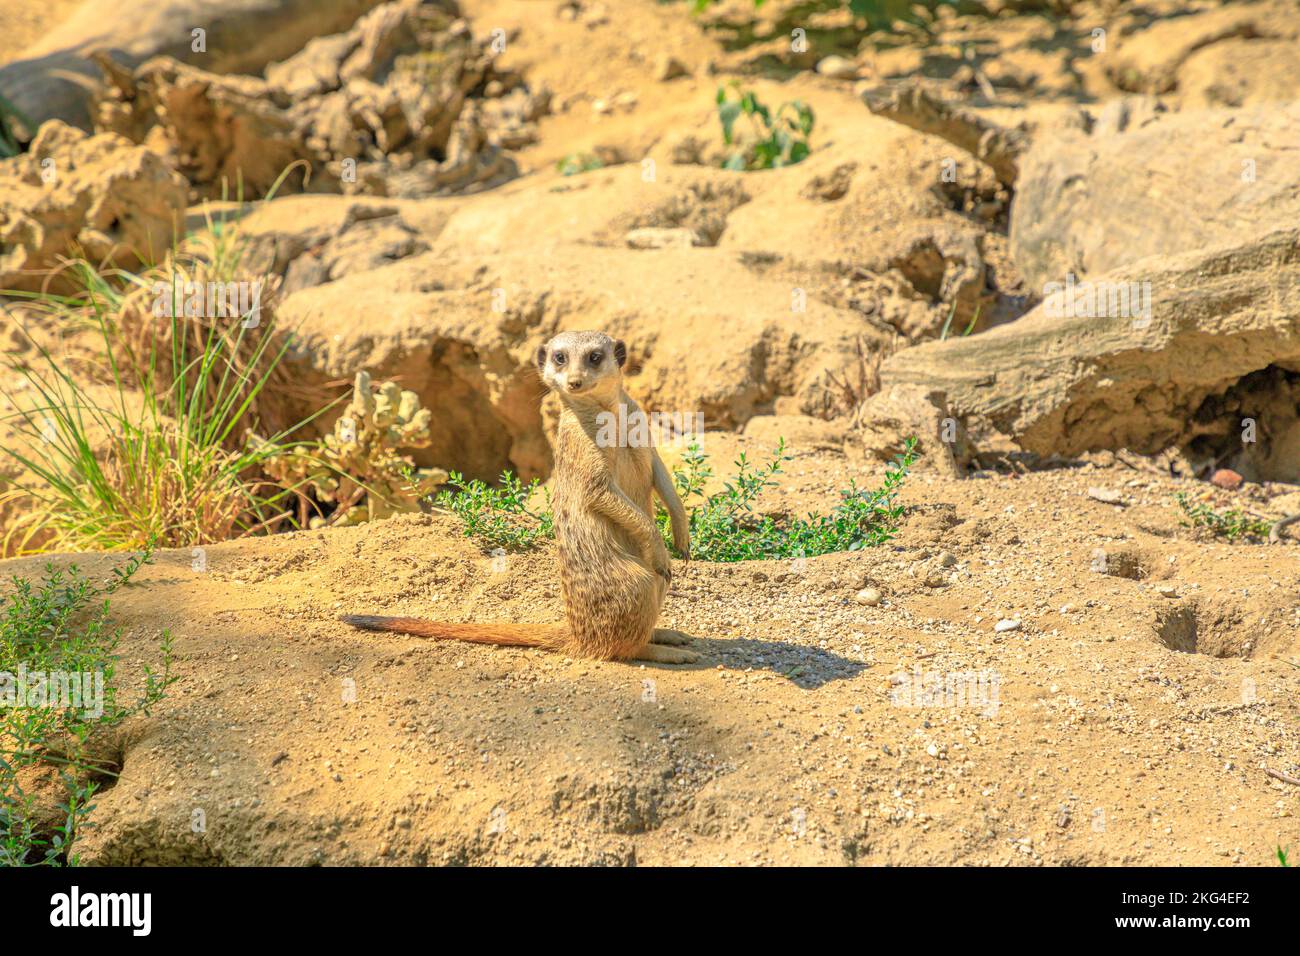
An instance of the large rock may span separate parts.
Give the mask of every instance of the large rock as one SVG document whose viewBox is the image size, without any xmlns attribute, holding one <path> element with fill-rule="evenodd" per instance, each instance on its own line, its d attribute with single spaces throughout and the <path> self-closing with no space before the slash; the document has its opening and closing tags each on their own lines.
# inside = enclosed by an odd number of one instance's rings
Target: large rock
<svg viewBox="0 0 1300 956">
<path fill-rule="evenodd" d="M 258 71 L 272 61 L 290 56 L 316 35 L 345 29 L 380 0 L 149 0 L 87 0 L 68 21 L 25 52 L 20 60 L 0 68 L 0 92 L 38 126 L 54 117 L 89 131 L 90 125 L 89 96 L 101 73 L 89 56 L 103 50 L 124 67 L 135 67 L 154 55 L 169 55 L 217 73 Z M 200 50 L 192 31 L 205 30 Z"/>
<path fill-rule="evenodd" d="M 1300 228 L 1294 227 L 1180 257 L 1151 257 L 1096 281 L 1103 291 L 1101 309 L 1089 309 L 1082 297 L 1072 315 L 1063 295 L 1054 295 L 1016 323 L 977 336 L 927 344 L 895 354 L 882 368 L 883 385 L 912 384 L 945 391 L 953 414 L 981 422 L 1015 438 L 1024 449 L 1044 455 L 1125 448 L 1148 454 L 1178 445 L 1225 461 L 1247 477 L 1300 481 L 1300 460 L 1295 453 L 1300 377 Z M 1149 283 L 1149 317 L 1114 314 L 1109 292 L 1129 283 Z M 1253 436 L 1242 421 L 1254 420 Z"/>
<path fill-rule="evenodd" d="M 475 40 L 464 21 L 453 19 L 444 4 L 430 0 L 400 0 L 373 9 L 345 33 L 319 38 L 291 58 L 268 68 L 265 76 L 220 75 L 169 57 L 154 57 L 132 73 L 100 57 L 109 81 L 95 105 L 95 125 L 165 149 L 201 195 L 216 197 L 241 189 L 245 198 L 263 198 L 283 180 L 290 189 L 396 196 L 426 196 L 488 188 L 512 178 L 518 172 L 509 152 L 533 139 L 532 121 L 547 109 L 547 96 L 528 92 L 511 73 L 495 74 L 491 39 Z M 489 87 L 498 95 L 490 99 L 470 98 L 470 92 Z"/>
<path fill-rule="evenodd" d="M 1300 65 L 1300 19 L 1292 0 L 1265 0 L 1261 2 L 1236 2 L 1188 11 L 1187 15 L 1150 19 L 1118 39 L 1114 52 L 1103 61 L 1106 75 L 1117 89 L 1131 92 L 1172 95 L 1184 105 L 1241 105 L 1252 102 L 1294 100 L 1300 89 L 1296 67 Z"/>
<path fill-rule="evenodd" d="M 1031 291 L 1041 294 L 1046 283 L 1066 281 L 1067 274 L 1097 276 L 1149 256 L 1174 254 L 1228 242 L 1300 220 L 1300 167 L 1294 148 L 1300 141 L 1300 103 L 1246 109 L 1163 113 L 1150 101 L 1141 99 L 1108 103 L 1091 134 L 1066 129 L 1040 135 L 1022 158 L 1011 215 L 1011 252 Z"/>
<path fill-rule="evenodd" d="M 296 330 L 297 349 L 291 358 L 302 381 L 346 380 L 361 368 L 415 390 L 434 416 L 434 443 L 419 454 L 480 477 L 493 477 L 507 466 L 527 476 L 549 473 L 551 461 L 533 356 L 538 345 L 560 330 L 599 328 L 626 340 L 631 357 L 627 388 L 651 410 L 703 415 L 706 428 L 736 428 L 756 415 L 771 413 L 824 414 L 831 394 L 827 374 L 841 372 L 858 336 L 875 352 L 888 341 L 854 314 L 809 297 L 804 313 L 792 313 L 789 286 L 753 273 L 736 254 L 716 249 L 631 250 L 624 248 L 556 246 L 542 255 L 514 251 L 486 260 L 429 253 L 296 292 L 276 307 L 282 325 Z"/>
<path fill-rule="evenodd" d="M 0 289 L 40 290 L 61 257 L 82 256 L 92 263 L 132 268 L 161 260 L 179 232 L 185 207 L 186 183 L 156 154 L 112 133 L 90 136 L 55 119 L 42 126 L 28 153 L 0 163 Z M 65 288 L 67 284 L 54 280 L 53 288 Z"/>
</svg>

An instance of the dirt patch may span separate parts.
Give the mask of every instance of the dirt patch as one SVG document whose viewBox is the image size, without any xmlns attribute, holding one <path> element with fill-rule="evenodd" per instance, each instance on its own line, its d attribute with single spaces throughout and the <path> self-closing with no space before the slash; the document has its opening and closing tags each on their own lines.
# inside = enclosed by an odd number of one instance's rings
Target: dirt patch
<svg viewBox="0 0 1300 956">
<path fill-rule="evenodd" d="M 209 547 L 202 573 L 187 552 L 168 552 L 113 604 L 125 632 L 123 675 L 133 677 L 164 626 L 176 633 L 180 683 L 156 715 L 132 728 L 119 785 L 103 794 L 81 852 L 93 863 L 897 863 L 1262 863 L 1290 822 L 1296 794 L 1273 788 L 1260 768 L 1300 765 L 1294 660 L 1300 647 L 1300 582 L 1291 548 L 1200 543 L 1186 535 L 1169 495 L 1187 483 L 1155 476 L 1130 486 L 1127 511 L 1090 500 L 1087 487 L 1127 480 L 1123 469 L 1082 468 L 959 481 L 918 473 L 903 494 L 910 510 L 900 536 L 888 547 L 797 562 L 680 565 L 663 622 L 692 634 L 707 663 L 693 668 L 639 667 L 354 632 L 334 620 L 342 612 L 412 613 L 456 620 L 554 621 L 561 613 L 550 552 L 510 557 L 502 572 L 445 518 L 402 517 L 355 528 Z M 828 505 L 854 471 L 842 453 L 797 450 L 781 486 L 762 500 L 762 511 L 793 514 Z M 928 674 L 956 682 L 997 674 L 997 711 L 920 695 Z M 1149 580 L 1096 574 L 1091 565 L 1095 548 L 1140 554 L 1154 565 Z M 709 444 L 716 461 L 765 452 L 767 441 L 718 434 Z M 883 592 L 878 607 L 854 600 L 864 586 Z M 9 563 L 11 570 L 33 575 L 37 560 Z M 1168 580 L 1178 589 L 1173 600 L 1152 590 Z M 80 559 L 98 574 L 109 558 Z M 1105 828 L 1086 825 L 1102 807 Z M 1076 823 L 1057 825 L 1063 804 Z M 201 809 L 205 831 L 190 826 Z"/>
</svg>

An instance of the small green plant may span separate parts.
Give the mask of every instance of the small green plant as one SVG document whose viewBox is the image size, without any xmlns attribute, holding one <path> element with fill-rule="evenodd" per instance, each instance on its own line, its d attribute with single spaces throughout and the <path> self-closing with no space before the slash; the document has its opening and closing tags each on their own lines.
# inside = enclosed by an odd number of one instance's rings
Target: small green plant
<svg viewBox="0 0 1300 956">
<path fill-rule="evenodd" d="M 531 501 L 540 488 L 540 481 L 536 478 L 526 485 L 508 470 L 502 474 L 500 487 L 491 487 L 479 479 L 466 480 L 461 473 L 450 471 L 448 484 L 451 488 L 438 492 L 435 503 L 446 508 L 463 522 L 465 536 L 476 539 L 486 550 L 500 548 L 510 551 L 525 551 L 554 536 L 554 521 L 549 493 L 544 490 L 545 506 L 534 511 L 530 507 Z"/>
<path fill-rule="evenodd" d="M 786 519 L 757 515 L 752 506 L 763 490 L 775 485 L 783 462 L 790 460 L 782 439 L 770 461 L 755 467 L 743 453 L 736 462 L 736 472 L 720 492 L 704 493 L 714 471 L 697 443 L 689 444 L 680 467 L 673 469 L 673 480 L 687 511 L 693 559 L 726 562 L 763 559 L 811 557 L 838 551 L 852 551 L 885 543 L 895 535 L 904 509 L 896 500 L 902 484 L 916 457 L 914 437 L 888 470 L 881 488 L 870 491 L 860 490 L 853 481 L 841 494 L 841 502 L 828 514 Z M 536 479 L 527 485 L 506 471 L 498 489 L 451 472 L 450 489 L 440 493 L 435 502 L 460 518 L 466 536 L 476 539 L 485 549 L 527 550 L 554 536 L 554 519 L 547 494 L 545 507 L 534 510 L 528 505 L 541 486 Z M 656 521 L 667 546 L 672 547 L 669 516 L 660 508 Z"/>
<path fill-rule="evenodd" d="M 3 449 L 28 475 L 0 497 L 19 500 L 24 513 L 7 531 L 5 546 L 18 554 L 51 549 L 136 550 L 151 541 L 174 547 L 204 544 L 272 527 L 286 516 L 282 508 L 293 492 L 269 481 L 260 470 L 265 461 L 287 449 L 284 431 L 256 444 L 234 432 L 287 346 L 272 350 L 273 337 L 263 332 L 251 350 L 246 368 L 237 369 L 231 355 L 244 347 L 245 329 L 229 338 L 214 330 L 191 362 L 165 386 L 146 375 L 136 393 L 113 358 L 108 321 L 101 323 L 113 384 L 108 401 L 82 385 L 63 361 L 29 337 L 38 361 L 26 362 L 7 355 L 3 363 L 31 398 L 0 390 L 15 410 L 8 417 L 21 439 Z"/>
<path fill-rule="evenodd" d="M 940 341 L 946 341 L 957 309 L 957 303 L 954 301 L 948 316 L 941 330 Z M 978 320 L 980 312 L 981 306 L 977 305 L 976 309 L 971 319 L 962 333 L 962 337 L 969 336 L 973 330 Z"/>
<path fill-rule="evenodd" d="M 1192 501 L 1185 493 L 1179 492 L 1175 497 L 1185 516 L 1181 523 L 1185 527 L 1198 527 L 1207 529 L 1216 536 L 1232 541 L 1243 537 L 1256 538 L 1267 537 L 1271 523 L 1235 509 L 1220 513 L 1216 512 L 1205 503 Z"/>
<path fill-rule="evenodd" d="M 1280 846 L 1278 846 L 1276 850 L 1276 854 L 1280 864 L 1283 867 L 1291 867 L 1288 858 L 1288 851 Z"/>
<path fill-rule="evenodd" d="M 773 113 L 759 101 L 755 94 L 734 84 L 717 89 L 716 102 L 724 143 L 731 151 L 722 164 L 725 169 L 741 171 L 777 168 L 799 163 L 810 154 L 808 139 L 814 124 L 813 110 L 801 101 L 785 102 Z M 749 120 L 749 136 L 737 136 L 736 123 L 742 115 Z"/>
<path fill-rule="evenodd" d="M 557 162 L 556 168 L 565 177 L 600 169 L 604 167 L 604 163 L 598 156 L 588 153 L 573 153 L 566 156 Z"/>
<path fill-rule="evenodd" d="M 0 730 L 0 866 L 76 865 L 72 844 L 94 808 L 93 799 L 103 780 L 117 773 L 110 730 L 132 716 L 150 714 L 176 678 L 171 675 L 172 637 L 165 631 L 160 642 L 161 670 L 144 665 L 144 684 L 136 702 L 126 707 L 118 702 L 114 680 L 120 631 L 108 623 L 109 597 L 152 558 L 148 550 L 127 560 L 103 586 L 92 585 L 73 565 L 63 572 L 48 564 L 39 585 L 14 577 L 13 589 L 0 606 Z M 46 793 L 56 779 L 62 800 L 54 807 Z"/>
<path fill-rule="evenodd" d="M 753 510 L 753 502 L 764 489 L 775 485 L 784 461 L 788 461 L 783 439 L 767 463 L 754 467 L 743 453 L 736 462 L 736 476 L 717 493 L 708 496 L 702 491 L 712 473 L 697 444 L 692 444 L 683 460 L 684 468 L 674 470 L 674 480 L 687 508 L 693 558 L 727 562 L 760 559 L 813 557 L 833 552 L 853 551 L 887 542 L 895 535 L 904 508 L 895 501 L 915 457 L 916 439 L 910 439 L 887 472 L 882 488 L 872 491 L 858 489 L 854 480 L 841 494 L 840 503 L 828 514 L 810 514 L 803 518 L 778 519 L 769 515 L 759 516 Z M 670 538 L 666 513 L 660 515 L 660 526 L 667 542 Z"/>
<path fill-rule="evenodd" d="M 15 318 L 11 318 L 35 358 L 7 352 L 0 363 L 17 389 L 0 388 L 19 439 L 2 450 L 19 466 L 21 478 L 0 491 L 0 501 L 16 501 L 22 514 L 7 530 L 0 553 L 28 553 L 53 549 L 88 550 L 140 549 L 148 542 L 183 548 L 273 529 L 290 520 L 299 489 L 276 482 L 266 471 L 266 462 L 300 446 L 287 437 L 325 410 L 287 427 L 267 421 L 287 417 L 276 408 L 294 388 L 291 375 L 280 366 L 291 339 L 277 333 L 268 301 L 276 283 L 243 268 L 244 244 L 235 224 L 208 219 L 205 233 L 176 242 L 164 263 L 135 273 L 122 269 L 99 270 L 83 259 L 68 260 L 61 271 L 76 290 L 71 294 L 5 292 L 28 301 L 27 311 L 43 314 L 45 327 L 93 333 L 103 346 L 95 377 L 108 382 L 108 390 L 89 387 L 67 358 L 46 348 Z"/>
</svg>

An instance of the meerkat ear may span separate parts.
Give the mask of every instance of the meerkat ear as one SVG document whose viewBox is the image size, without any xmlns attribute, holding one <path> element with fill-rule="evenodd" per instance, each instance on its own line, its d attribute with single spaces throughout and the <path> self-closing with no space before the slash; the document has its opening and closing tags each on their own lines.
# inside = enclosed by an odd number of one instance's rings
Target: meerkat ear
<svg viewBox="0 0 1300 956">
<path fill-rule="evenodd" d="M 622 340 L 615 340 L 613 350 L 614 356 L 619 367 L 621 368 L 626 364 L 627 355 L 626 346 Z"/>
<path fill-rule="evenodd" d="M 544 371 L 546 360 L 547 349 L 545 344 L 539 346 L 535 358 L 536 364 L 539 372 Z"/>
</svg>

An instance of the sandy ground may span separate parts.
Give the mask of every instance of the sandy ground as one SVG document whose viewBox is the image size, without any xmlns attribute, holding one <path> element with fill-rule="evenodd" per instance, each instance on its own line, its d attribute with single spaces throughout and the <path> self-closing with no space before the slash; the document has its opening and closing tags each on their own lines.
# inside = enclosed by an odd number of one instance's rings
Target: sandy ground
<svg viewBox="0 0 1300 956">
<path fill-rule="evenodd" d="M 455 620 L 551 621 L 561 615 L 551 551 L 515 556 L 498 565 L 462 537 L 451 518 L 411 515 L 361 529 L 300 534 L 162 555 L 114 605 L 128 666 L 147 659 L 164 627 L 176 635 L 180 682 L 155 718 L 127 728 L 121 782 L 100 796 L 96 827 L 81 843 L 89 862 L 353 863 L 1268 864 L 1275 847 L 1295 844 L 1298 790 L 1267 777 L 1264 769 L 1299 770 L 1300 576 L 1289 548 L 1199 542 L 1180 522 L 1169 495 L 1189 485 L 1128 469 L 1082 464 L 1049 472 L 951 481 L 915 474 L 903 497 L 909 513 L 893 546 L 796 562 L 678 565 L 664 623 L 690 633 L 706 661 L 690 668 L 587 662 L 526 650 L 483 648 L 353 632 L 333 619 L 341 612 L 409 613 Z M 797 450 L 782 491 L 764 500 L 775 512 L 829 505 L 850 476 L 875 481 L 838 452 Z M 898 674 L 971 682 L 969 700 L 910 696 Z M 720 435 L 709 450 L 721 464 L 740 446 L 759 454 L 769 443 Z M 1087 496 L 1094 486 L 1121 490 L 1125 506 L 1103 504 Z M 864 586 L 881 591 L 879 607 L 856 602 Z M 203 810 L 207 832 L 192 833 L 194 811 Z M 37 559 L 7 564 L 30 574 Z"/>
</svg>

